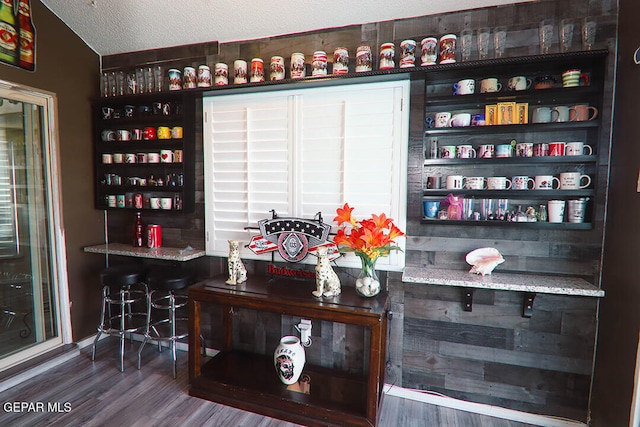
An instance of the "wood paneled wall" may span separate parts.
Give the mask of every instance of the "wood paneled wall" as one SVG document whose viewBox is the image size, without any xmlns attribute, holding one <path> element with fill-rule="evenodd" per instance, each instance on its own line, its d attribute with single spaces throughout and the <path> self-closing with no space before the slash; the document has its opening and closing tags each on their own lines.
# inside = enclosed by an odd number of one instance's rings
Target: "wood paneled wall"
<svg viewBox="0 0 640 427">
<path fill-rule="evenodd" d="M 537 295 L 532 318 L 522 318 L 522 294 L 503 291 L 476 291 L 473 312 L 463 312 L 459 289 L 402 283 L 400 273 L 389 273 L 388 278 L 393 314 L 390 324 L 388 357 L 392 366 L 387 373 L 387 382 L 404 387 L 432 390 L 453 397 L 526 411 L 587 420 L 596 323 L 597 303 L 594 299 L 546 295 Z M 497 246 L 506 257 L 505 268 L 524 272 L 569 274 L 585 276 L 598 283 L 600 272 L 604 209 L 604 196 L 596 203 L 596 224 L 592 231 L 569 232 L 495 227 L 475 227 L 425 226 L 419 222 L 422 211 L 421 200 L 422 136 L 424 82 L 413 82 L 408 174 L 409 183 L 407 265 L 465 269 L 464 253 L 481 246 Z M 535 2 L 353 26 L 251 41 L 220 44 L 218 54 L 203 50 L 207 65 L 261 56 L 266 61 L 273 55 L 281 55 L 288 60 L 292 52 L 301 51 L 309 58 L 316 49 L 331 52 L 338 46 L 346 46 L 353 57 L 357 45 L 364 41 L 376 49 L 382 42 L 422 38 L 460 32 L 463 28 L 508 25 L 507 56 L 536 54 L 538 50 L 538 23 L 541 19 L 594 16 L 598 19 L 597 48 L 615 49 L 617 6 L 613 0 L 543 0 Z M 166 245 L 204 247 L 203 163 L 196 163 L 197 189 L 195 214 L 179 216 L 148 215 L 148 219 L 163 225 Z M 314 323 L 314 341 L 325 351 L 311 357 L 327 366 L 357 366 L 363 342 L 355 338 L 355 346 L 344 345 L 344 340 L 361 334 Z M 240 342 L 255 350 L 268 352 L 277 336 L 295 332 L 292 327 L 298 319 L 272 319 L 268 316 L 249 313 L 244 318 L 248 328 L 238 330 Z M 599 148 L 601 185 L 606 186 L 614 59 L 609 59 L 602 117 L 602 142 Z M 115 211 L 111 214 L 110 233 L 114 240 L 128 241 L 133 216 Z M 204 276 L 224 271 L 225 259 L 209 258 L 190 264 Z M 266 268 L 258 263 L 247 262 L 250 274 L 261 274 Z M 125 60 L 120 66 L 116 58 L 110 58 L 110 67 L 131 66 Z M 350 286 L 349 276 L 343 275 L 343 286 Z M 212 316 L 211 330 L 216 331 L 216 316 Z M 202 141 L 197 141 L 197 150 L 202 150 Z M 197 56 L 190 45 L 188 54 Z M 181 66 L 200 64 L 194 61 Z M 604 187 L 597 193 L 604 195 Z"/>
</svg>

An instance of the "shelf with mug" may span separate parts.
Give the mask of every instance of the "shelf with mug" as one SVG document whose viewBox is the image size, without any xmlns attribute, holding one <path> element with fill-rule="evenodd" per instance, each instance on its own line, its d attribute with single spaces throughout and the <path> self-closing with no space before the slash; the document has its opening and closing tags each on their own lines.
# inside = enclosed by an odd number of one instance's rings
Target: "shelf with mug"
<svg viewBox="0 0 640 427">
<path fill-rule="evenodd" d="M 593 129 L 599 126 L 599 120 L 595 119 L 588 121 L 558 122 L 552 123 L 535 123 L 523 124 L 501 125 L 479 126 L 452 127 L 434 128 L 428 128 L 424 130 L 425 136 L 456 135 L 475 134 L 503 134 L 508 133 L 517 134 L 515 133 L 565 131 L 587 129 Z"/>
<path fill-rule="evenodd" d="M 482 189 L 478 190 L 466 189 L 428 189 L 423 191 L 424 197 L 433 197 L 438 196 L 445 197 L 449 194 L 460 195 L 477 198 L 502 198 L 519 200 L 560 198 L 591 197 L 595 196 L 595 190 L 591 189 L 551 190 L 535 190 L 531 189 L 525 190 L 510 189 L 498 190 Z"/>
<path fill-rule="evenodd" d="M 546 221 L 526 222 L 522 222 L 499 220 L 454 220 L 431 218 L 424 216 L 421 219 L 421 223 L 426 224 L 451 225 L 460 226 L 487 226 L 510 227 L 523 227 L 532 228 L 553 229 L 576 230 L 589 230 L 593 228 L 593 224 L 588 222 L 579 223 L 563 222 L 554 223 Z"/>
<path fill-rule="evenodd" d="M 440 166 L 455 165 L 466 166 L 489 165 L 503 165 L 512 164 L 516 165 L 529 164 L 574 164 L 595 163 L 597 159 L 597 155 L 584 156 L 546 156 L 524 157 L 482 158 L 448 158 L 424 159 L 424 166 Z"/>
</svg>

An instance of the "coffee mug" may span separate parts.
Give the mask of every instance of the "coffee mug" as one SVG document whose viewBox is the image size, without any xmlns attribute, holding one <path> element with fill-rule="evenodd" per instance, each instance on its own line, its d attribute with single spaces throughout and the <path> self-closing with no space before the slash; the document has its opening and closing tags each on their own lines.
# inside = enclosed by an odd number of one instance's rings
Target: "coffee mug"
<svg viewBox="0 0 640 427">
<path fill-rule="evenodd" d="M 157 152 L 149 152 L 147 158 L 148 156 L 148 163 L 160 163 L 160 154 Z"/>
<path fill-rule="evenodd" d="M 458 145 L 456 150 L 457 158 L 475 158 L 476 156 L 476 150 L 471 146 L 473 145 Z"/>
<path fill-rule="evenodd" d="M 582 142 L 567 142 L 565 145 L 566 155 L 569 156 L 592 155 L 593 151 L 591 146 L 587 145 Z M 584 152 L 586 148 L 586 153 Z"/>
<path fill-rule="evenodd" d="M 570 121 L 586 121 L 593 120 L 597 117 L 598 113 L 598 108 L 594 107 L 587 104 L 580 104 L 570 107 L 574 110 L 574 114 L 570 114 Z"/>
<path fill-rule="evenodd" d="M 116 195 L 116 207 L 120 208 L 124 208 L 126 205 L 126 199 L 124 194 L 119 194 L 121 195 Z"/>
<path fill-rule="evenodd" d="M 134 105 L 125 105 L 124 108 L 124 116 L 128 118 L 131 118 L 135 116 L 135 112 L 136 108 Z"/>
<path fill-rule="evenodd" d="M 478 158 L 493 158 L 495 149 L 493 144 L 484 144 L 479 146 L 478 151 Z"/>
<path fill-rule="evenodd" d="M 533 155 L 533 143 L 518 143 L 517 142 L 515 152 L 516 150 L 516 157 L 532 157 Z"/>
<path fill-rule="evenodd" d="M 133 128 L 135 129 L 131 129 L 131 139 L 137 141 L 139 141 L 143 139 L 143 130 L 138 128 Z"/>
<path fill-rule="evenodd" d="M 562 73 L 563 87 L 567 88 L 568 87 L 575 87 L 580 86 L 581 80 L 584 81 L 584 85 L 587 86 L 589 85 L 589 79 L 587 74 L 583 73 L 578 69 L 570 69 Z"/>
<path fill-rule="evenodd" d="M 552 142 L 550 143 L 549 144 L 549 156 L 564 156 L 565 154 L 565 143 L 563 142 Z"/>
<path fill-rule="evenodd" d="M 547 205 L 548 205 L 548 219 L 550 223 L 559 223 L 563 222 L 564 213 L 565 207 L 565 200 L 550 200 Z"/>
<path fill-rule="evenodd" d="M 131 138 L 131 133 L 129 130 L 121 129 L 117 131 L 117 140 L 120 141 L 129 141 Z"/>
<path fill-rule="evenodd" d="M 113 118 L 114 110 L 113 108 L 109 107 L 102 107 L 102 115 L 103 119 L 109 119 Z"/>
<path fill-rule="evenodd" d="M 169 197 L 164 197 L 160 199 L 160 205 L 161 209 L 168 210 L 172 209 L 172 205 L 173 199 Z"/>
<path fill-rule="evenodd" d="M 482 177 L 465 177 L 464 182 L 464 187 L 465 189 L 476 190 L 480 190 L 485 189 L 486 178 Z"/>
<path fill-rule="evenodd" d="M 526 190 L 534 188 L 535 184 L 534 180 L 528 176 L 513 176 L 511 182 L 511 188 L 517 190 Z"/>
<path fill-rule="evenodd" d="M 113 154 L 107 153 L 103 154 L 102 155 L 102 163 L 105 164 L 112 164 L 114 159 L 113 158 Z"/>
<path fill-rule="evenodd" d="M 116 207 L 117 205 L 117 200 L 116 195 L 108 195 L 107 197 L 106 195 L 107 206 L 110 207 Z"/>
<path fill-rule="evenodd" d="M 436 176 L 427 176 L 426 183 L 426 189 L 439 189 L 440 187 L 440 177 Z"/>
<path fill-rule="evenodd" d="M 438 201 L 424 201 L 423 204 L 424 206 L 425 216 L 431 218 L 435 218 L 437 214 L 439 208 L 440 202 Z"/>
<path fill-rule="evenodd" d="M 480 92 L 483 93 L 488 93 L 499 92 L 502 88 L 502 84 L 500 83 L 499 82 L 497 78 L 488 78 L 481 80 L 480 88 Z"/>
<path fill-rule="evenodd" d="M 143 131 L 143 139 L 146 140 L 155 140 L 157 137 L 156 129 L 153 127 L 145 127 Z"/>
<path fill-rule="evenodd" d="M 161 126 L 157 128 L 157 138 L 160 139 L 171 139 L 171 129 L 165 126 Z"/>
<path fill-rule="evenodd" d="M 126 153 L 124 156 L 124 162 L 130 164 L 137 163 L 137 158 L 136 154 L 132 153 Z"/>
<path fill-rule="evenodd" d="M 549 154 L 549 144 L 547 143 L 535 143 L 533 147 L 533 156 L 536 157 L 541 157 L 548 156 Z"/>
<path fill-rule="evenodd" d="M 137 163 L 147 163 L 148 161 L 148 157 L 147 153 L 137 153 L 136 155 L 137 159 Z"/>
<path fill-rule="evenodd" d="M 446 145 L 440 147 L 440 158 L 447 159 L 452 159 L 456 157 L 456 155 L 457 147 L 453 145 Z"/>
<path fill-rule="evenodd" d="M 556 106 L 551 109 L 558 114 L 554 121 L 557 122 L 566 122 L 571 121 L 571 111 L 575 111 L 574 107 L 564 106 Z M 574 112 L 574 116 L 575 118 L 575 114 Z"/>
<path fill-rule="evenodd" d="M 439 63 L 441 64 L 456 63 L 456 48 L 457 36 L 454 34 L 448 34 L 441 37 L 439 41 Z"/>
<path fill-rule="evenodd" d="M 476 114 L 472 115 L 471 121 L 471 125 L 474 126 L 485 126 L 486 124 L 486 117 L 484 113 L 479 113 L 481 114 Z"/>
<path fill-rule="evenodd" d="M 527 90 L 531 87 L 532 81 L 524 76 L 516 76 L 509 79 L 507 85 L 507 90 L 512 91 L 518 91 Z"/>
<path fill-rule="evenodd" d="M 485 180 L 487 181 L 487 189 L 492 190 L 500 190 L 511 189 L 512 185 L 510 180 L 505 177 L 489 177 Z"/>
<path fill-rule="evenodd" d="M 449 175 L 446 179 L 446 189 L 463 189 L 464 177 L 460 175 Z"/>
<path fill-rule="evenodd" d="M 564 172 L 560 174 L 560 190 L 586 189 L 591 183 L 591 179 L 589 175 L 585 175 L 578 172 Z M 582 184 L 583 180 L 586 183 Z"/>
<path fill-rule="evenodd" d="M 460 113 L 452 115 L 449 125 L 451 127 L 465 127 L 470 126 L 471 122 L 471 114 L 469 113 Z"/>
<path fill-rule="evenodd" d="M 176 139 L 181 139 L 183 136 L 183 128 L 180 126 L 176 126 L 171 129 L 171 138 Z"/>
<path fill-rule="evenodd" d="M 112 130 L 103 130 L 101 133 L 101 137 L 102 141 L 107 142 L 112 141 L 116 141 L 116 132 Z"/>
<path fill-rule="evenodd" d="M 113 156 L 113 162 L 117 164 L 121 164 L 124 163 L 124 154 L 122 153 L 114 153 Z"/>
<path fill-rule="evenodd" d="M 500 144 L 495 147 L 495 156 L 498 158 L 503 158 L 512 157 L 513 152 L 513 148 L 511 144 Z"/>
<path fill-rule="evenodd" d="M 174 150 L 173 153 L 173 161 L 176 163 L 182 163 L 183 161 L 183 150 L 179 149 L 180 150 Z"/>
<path fill-rule="evenodd" d="M 451 119 L 451 113 L 449 112 L 440 112 L 435 115 L 435 127 L 437 128 L 448 127 Z"/>
<path fill-rule="evenodd" d="M 471 79 L 463 79 L 458 82 L 453 84 L 453 89 L 454 95 L 464 95 L 473 94 L 475 91 L 475 80 Z"/>
<path fill-rule="evenodd" d="M 172 150 L 160 150 L 160 161 L 163 163 L 172 163 L 174 159 L 174 154 Z"/>
<path fill-rule="evenodd" d="M 155 197 L 151 197 L 150 200 L 150 208 L 153 209 L 161 209 L 161 198 Z"/>
<path fill-rule="evenodd" d="M 532 123 L 549 123 L 557 120 L 558 116 L 558 112 L 548 107 L 538 107 L 533 110 L 532 117 Z"/>
<path fill-rule="evenodd" d="M 534 180 L 535 184 L 534 188 L 537 190 L 549 190 L 558 189 L 560 186 L 560 180 L 552 175 L 537 175 Z M 556 184 L 555 186 L 554 188 L 554 184 Z"/>
</svg>

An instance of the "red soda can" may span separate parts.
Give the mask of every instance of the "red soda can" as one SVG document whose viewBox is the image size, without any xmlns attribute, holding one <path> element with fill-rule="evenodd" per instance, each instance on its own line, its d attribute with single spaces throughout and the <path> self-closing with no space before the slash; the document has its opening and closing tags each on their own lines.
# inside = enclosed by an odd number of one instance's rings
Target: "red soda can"
<svg viewBox="0 0 640 427">
<path fill-rule="evenodd" d="M 147 226 L 147 246 L 150 248 L 160 248 L 162 245 L 162 229 L 160 225 L 151 224 Z"/>
<path fill-rule="evenodd" d="M 138 193 L 134 195 L 134 199 L 133 204 L 136 209 L 143 209 L 143 195 L 140 193 Z"/>
</svg>

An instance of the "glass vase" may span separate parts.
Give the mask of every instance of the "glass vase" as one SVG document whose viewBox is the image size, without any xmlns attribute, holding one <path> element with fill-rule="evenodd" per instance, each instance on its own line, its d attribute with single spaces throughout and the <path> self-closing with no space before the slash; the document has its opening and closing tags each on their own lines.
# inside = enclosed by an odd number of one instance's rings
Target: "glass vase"
<svg viewBox="0 0 640 427">
<path fill-rule="evenodd" d="M 379 294 L 381 289 L 380 281 L 375 270 L 376 259 L 371 260 L 371 259 L 365 256 L 359 256 L 362 265 L 360 273 L 356 281 L 356 292 L 363 297 L 373 297 Z"/>
</svg>

